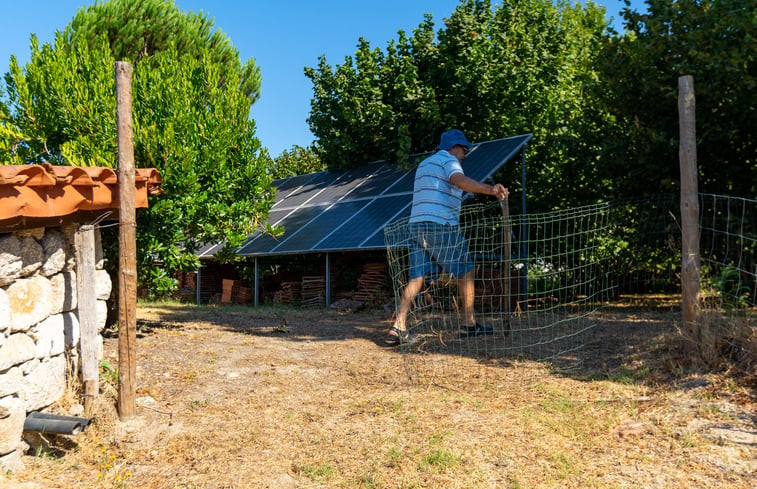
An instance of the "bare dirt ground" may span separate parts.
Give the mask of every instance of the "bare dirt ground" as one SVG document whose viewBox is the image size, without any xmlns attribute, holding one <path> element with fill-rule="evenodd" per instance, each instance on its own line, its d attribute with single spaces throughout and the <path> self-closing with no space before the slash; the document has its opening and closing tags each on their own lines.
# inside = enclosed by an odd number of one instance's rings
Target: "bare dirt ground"
<svg viewBox="0 0 757 489">
<path fill-rule="evenodd" d="M 140 305 L 138 311 L 137 418 L 124 424 L 117 419 L 112 371 L 103 370 L 97 415 L 90 429 L 76 436 L 52 438 L 25 457 L 26 471 L 0 475 L 0 488 L 294 488 L 299 487 L 416 488 L 551 488 L 757 488 L 757 429 L 754 376 L 696 373 L 676 356 L 672 313 L 619 310 L 604 311 L 603 326 L 592 332 L 582 368 L 559 373 L 542 364 L 510 361 L 507 366 L 485 365 L 472 358 L 420 358 L 383 345 L 383 332 L 390 324 L 382 311 L 341 314 L 334 311 Z M 410 378 L 427 364 L 431 368 L 446 363 L 454 366 L 428 383 Z M 117 366 L 117 338 L 109 337 L 105 344 L 105 359 Z M 54 409 L 65 415 L 75 401 L 74 394 Z"/>
</svg>

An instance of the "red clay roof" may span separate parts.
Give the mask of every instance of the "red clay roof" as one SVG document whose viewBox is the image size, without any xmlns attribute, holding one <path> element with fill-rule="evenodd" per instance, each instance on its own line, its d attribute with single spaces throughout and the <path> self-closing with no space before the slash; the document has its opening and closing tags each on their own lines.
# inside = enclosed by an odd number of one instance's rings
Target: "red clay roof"
<svg viewBox="0 0 757 489">
<path fill-rule="evenodd" d="M 21 221 L 62 218 L 83 212 L 93 211 L 118 210 L 118 185 L 117 172 L 110 168 L 86 167 L 54 166 L 48 163 L 37 165 L 22 165 L 0 166 L 0 229 Z M 161 176 L 155 168 L 135 170 L 135 203 L 137 208 L 148 208 L 148 194 L 160 193 Z"/>
</svg>

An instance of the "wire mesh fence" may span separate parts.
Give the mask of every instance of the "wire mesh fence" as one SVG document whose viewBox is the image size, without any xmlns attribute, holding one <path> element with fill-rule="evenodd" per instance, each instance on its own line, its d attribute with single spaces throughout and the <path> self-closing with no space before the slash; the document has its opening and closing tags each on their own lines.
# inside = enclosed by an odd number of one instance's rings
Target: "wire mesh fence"
<svg viewBox="0 0 757 489">
<path fill-rule="evenodd" d="M 700 245 L 702 306 L 701 343 L 700 350 L 705 360 L 713 366 L 724 364 L 738 367 L 747 371 L 757 365 L 755 354 L 757 350 L 757 267 L 757 200 L 720 195 L 700 194 Z"/>
<path fill-rule="evenodd" d="M 461 368 L 462 363 L 473 359 L 490 364 L 510 364 L 523 361 L 547 362 L 561 368 L 573 368 L 581 363 L 581 351 L 598 321 L 594 313 L 604 305 L 625 295 L 669 291 L 676 288 L 675 267 L 680 261 L 680 248 L 675 215 L 676 202 L 671 195 L 650 199 L 629 199 L 540 214 L 508 216 L 506 206 L 498 204 L 476 204 L 464 207 L 460 217 L 460 227 L 466 238 L 470 256 L 474 264 L 476 321 L 492 327 L 493 334 L 460 337 L 461 307 L 457 292 L 457 277 L 441 274 L 429 277 L 410 310 L 407 324 L 413 340 L 402 345 L 410 375 L 415 377 L 446 376 Z M 389 266 L 397 303 L 409 279 L 408 245 L 412 239 L 406 218 L 385 227 Z"/>
</svg>

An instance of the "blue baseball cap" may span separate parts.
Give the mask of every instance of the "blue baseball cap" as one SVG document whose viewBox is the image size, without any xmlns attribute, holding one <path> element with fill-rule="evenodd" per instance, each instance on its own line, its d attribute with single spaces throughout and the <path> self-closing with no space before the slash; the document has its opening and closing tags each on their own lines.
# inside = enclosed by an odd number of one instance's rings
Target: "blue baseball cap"
<svg viewBox="0 0 757 489">
<path fill-rule="evenodd" d="M 471 148 L 473 145 L 466 138 L 462 131 L 456 129 L 452 129 L 445 132 L 441 135 L 440 143 L 435 150 L 448 150 L 457 145 L 463 146 L 465 148 Z"/>
</svg>

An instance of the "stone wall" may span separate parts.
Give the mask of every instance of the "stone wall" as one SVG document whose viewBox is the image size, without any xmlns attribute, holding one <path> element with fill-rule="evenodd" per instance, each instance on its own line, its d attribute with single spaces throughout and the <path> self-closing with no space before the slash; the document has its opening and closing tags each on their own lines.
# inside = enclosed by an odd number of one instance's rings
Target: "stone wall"
<svg viewBox="0 0 757 489">
<path fill-rule="evenodd" d="M 27 413 L 44 409 L 63 397 L 68 380 L 78 372 L 79 324 L 77 313 L 76 274 L 74 239 L 75 226 L 60 228 L 39 228 L 0 235 L 0 467 L 1 471 L 23 469 L 21 456 L 27 447 L 22 440 L 23 426 Z M 98 331 L 103 331 L 107 317 L 107 300 L 111 292 L 111 279 L 103 267 L 102 250 L 99 232 L 96 228 L 96 278 Z M 98 336 L 100 344 L 98 358 L 102 359 L 102 337 Z"/>
</svg>

